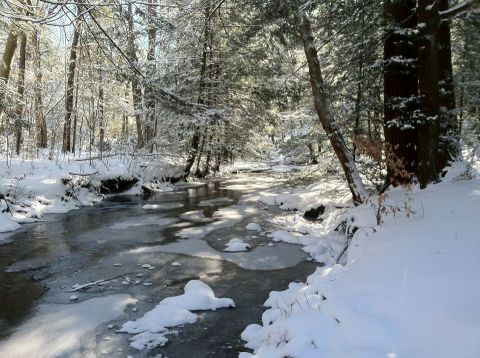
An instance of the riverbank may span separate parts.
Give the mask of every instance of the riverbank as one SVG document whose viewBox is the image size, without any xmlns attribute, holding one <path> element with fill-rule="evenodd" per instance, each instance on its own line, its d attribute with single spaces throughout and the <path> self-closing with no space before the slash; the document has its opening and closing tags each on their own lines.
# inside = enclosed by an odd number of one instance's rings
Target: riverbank
<svg viewBox="0 0 480 358">
<path fill-rule="evenodd" d="M 293 216 L 283 230 L 271 234 L 272 239 L 300 243 L 315 258 L 331 258 L 325 267 L 319 268 L 302 283 L 291 283 L 287 290 L 270 293 L 261 323 L 248 326 L 241 336 L 253 353 L 241 353 L 240 358 L 323 357 L 399 357 L 420 358 L 425 357 L 448 358 L 452 357 L 475 358 L 480 354 L 480 344 L 476 333 L 480 330 L 480 284 L 477 276 L 480 271 L 480 242 L 478 238 L 480 203 L 480 166 L 478 161 L 467 171 L 464 163 L 456 164 L 442 181 L 423 190 L 413 187 L 409 190 L 398 188 L 387 191 L 383 196 L 371 198 L 367 204 L 343 211 L 339 216 L 344 223 L 343 230 L 348 245 L 343 256 L 329 255 L 330 238 L 338 234 L 338 228 L 329 223 L 333 211 L 327 208 L 320 218 L 324 220 L 325 227 L 317 228 Z M 308 197 L 309 187 L 294 194 L 265 194 L 265 201 L 293 209 L 299 208 L 300 197 Z"/>
<path fill-rule="evenodd" d="M 98 158 L 91 161 L 86 158 L 76 158 L 65 156 L 55 160 L 42 159 L 36 160 L 26 160 L 18 159 L 0 160 L 0 233 L 11 232 L 19 229 L 21 224 L 38 221 L 46 214 L 63 213 L 100 202 L 108 194 L 120 192 L 127 192 L 131 194 L 139 194 L 143 192 L 141 185 L 150 184 L 163 176 L 170 176 L 179 171 L 179 167 L 163 160 L 154 163 L 145 161 L 140 158 L 116 157 Z M 158 192 L 173 190 L 173 186 L 167 183 L 154 183 Z"/>
</svg>

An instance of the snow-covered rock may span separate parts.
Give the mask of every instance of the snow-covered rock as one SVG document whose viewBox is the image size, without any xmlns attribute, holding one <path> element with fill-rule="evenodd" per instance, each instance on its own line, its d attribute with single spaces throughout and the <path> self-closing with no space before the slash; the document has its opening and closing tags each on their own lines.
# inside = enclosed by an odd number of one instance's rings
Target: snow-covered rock
<svg viewBox="0 0 480 358">
<path fill-rule="evenodd" d="M 192 280 L 187 283 L 184 289 L 185 293 L 179 296 L 169 297 L 163 300 L 152 310 L 148 312 L 142 317 L 135 321 L 129 321 L 122 325 L 118 332 L 123 332 L 135 335 L 130 338 L 132 347 L 140 350 L 146 347 L 149 349 L 159 345 L 163 345 L 169 340 L 165 336 L 168 332 L 168 328 L 195 322 L 198 316 L 190 311 L 205 310 L 215 310 L 219 308 L 231 307 L 235 307 L 235 303 L 230 298 L 216 298 L 212 289 L 206 284 L 198 280 Z"/>
<path fill-rule="evenodd" d="M 261 231 L 261 228 L 259 224 L 255 223 L 249 223 L 246 227 L 245 226 L 246 230 L 255 231 Z"/>
<path fill-rule="evenodd" d="M 249 244 L 245 243 L 244 241 L 240 239 L 234 238 L 229 241 L 226 245 L 226 248 L 222 251 L 229 252 L 234 252 L 247 251 L 251 248 Z"/>
</svg>

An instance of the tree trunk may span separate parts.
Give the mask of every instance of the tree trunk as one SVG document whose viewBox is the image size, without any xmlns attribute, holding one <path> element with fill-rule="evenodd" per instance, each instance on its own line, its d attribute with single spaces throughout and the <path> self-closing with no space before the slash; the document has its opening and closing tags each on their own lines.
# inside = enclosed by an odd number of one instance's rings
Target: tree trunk
<svg viewBox="0 0 480 358">
<path fill-rule="evenodd" d="M 41 148 L 43 149 L 47 148 L 47 130 L 46 121 L 43 113 L 42 84 L 41 56 L 40 49 L 40 35 L 39 31 L 34 31 L 32 39 L 34 71 L 35 78 L 34 85 L 34 107 L 35 119 L 37 134 L 37 148 Z"/>
<path fill-rule="evenodd" d="M 148 28 L 147 32 L 148 38 L 148 48 L 147 55 L 148 71 L 147 69 L 148 77 L 145 84 L 144 94 L 145 93 L 145 107 L 146 112 L 145 129 L 145 140 L 151 153 L 153 152 L 154 140 L 156 135 L 155 130 L 155 100 L 154 91 L 152 85 L 152 79 L 155 75 L 156 45 L 156 26 L 155 22 L 156 16 L 156 10 L 155 6 L 156 0 L 148 0 Z"/>
<path fill-rule="evenodd" d="M 102 79 L 100 79 L 100 82 L 98 96 L 98 106 L 99 128 L 99 143 L 98 143 L 100 154 L 100 158 L 103 158 L 103 154 L 105 137 L 105 128 L 104 107 L 104 93 L 103 84 L 101 83 Z"/>
<path fill-rule="evenodd" d="M 16 107 L 15 129 L 16 135 L 16 154 L 19 155 L 20 153 L 22 138 L 22 117 L 24 106 L 23 104 L 25 87 L 25 78 L 26 56 L 26 50 L 27 38 L 25 33 L 20 34 L 20 44 L 18 64 L 18 78 L 17 91 L 19 98 L 19 102 Z"/>
<path fill-rule="evenodd" d="M 79 85 L 77 82 L 75 92 L 74 109 L 73 126 L 72 147 L 72 153 L 76 153 L 77 134 L 78 118 L 78 99 Z"/>
<path fill-rule="evenodd" d="M 310 21 L 305 13 L 299 13 L 295 14 L 297 23 L 303 44 L 305 55 L 307 60 L 314 103 L 317 114 L 322 126 L 328 137 L 331 145 L 341 165 L 347 180 L 348 185 L 353 197 L 353 200 L 356 204 L 364 202 L 367 196 L 367 192 L 359 174 L 352 156 L 347 147 L 342 137 L 329 106 L 327 98 L 317 51 L 315 45 Z"/>
<path fill-rule="evenodd" d="M 9 79 L 11 69 L 11 65 L 12 61 L 17 45 L 17 39 L 18 37 L 16 33 L 11 30 L 8 34 L 2 59 L 0 63 L 0 81 L 3 81 L 2 85 L 5 86 L 5 90 Z M 5 97 L 5 93 L 1 87 L 0 90 L 0 118 L 5 109 L 4 104 Z"/>
<path fill-rule="evenodd" d="M 451 47 L 450 24 L 448 19 L 444 19 L 440 21 L 437 34 L 438 44 L 438 65 L 439 87 L 440 126 L 439 147 L 436 164 L 438 171 L 441 171 L 447 164 L 458 156 L 460 151 L 459 138 L 460 133 L 455 112 L 455 95 L 453 79 L 452 58 Z M 438 0 L 438 11 L 446 11 L 449 7 L 449 0 Z"/>
<path fill-rule="evenodd" d="M 145 142 L 143 132 L 143 127 L 141 117 L 141 113 L 143 112 L 142 103 L 142 91 L 139 82 L 137 78 L 137 73 L 132 75 L 131 83 L 132 95 L 137 135 L 137 148 L 142 148 L 145 146 Z M 135 42 L 135 34 L 133 14 L 132 8 L 132 4 L 129 2 L 127 5 L 127 15 L 126 15 L 128 26 L 128 40 L 129 44 L 128 53 L 131 63 L 137 64 L 138 58 L 136 53 Z"/>
<path fill-rule="evenodd" d="M 206 104 L 205 94 L 206 84 L 206 79 L 207 59 L 209 48 L 209 31 L 210 9 L 210 1 L 207 1 L 204 12 L 205 16 L 204 31 L 204 39 L 202 57 L 202 62 L 200 72 L 199 92 L 198 103 L 201 104 Z M 184 172 L 184 177 L 188 177 L 190 173 L 192 167 L 195 162 L 195 159 L 198 154 L 200 142 L 200 125 L 195 125 L 194 131 L 188 155 Z"/>
<path fill-rule="evenodd" d="M 74 92 L 75 82 L 75 77 L 77 57 L 77 51 L 80 35 L 80 31 L 81 21 L 80 17 L 81 13 L 80 6 L 77 1 L 77 19 L 75 20 L 74 31 L 70 51 L 70 56 L 67 74 L 67 82 L 65 102 L 65 114 L 63 136 L 63 152 L 66 153 L 71 151 L 71 122 L 73 111 Z"/>
<path fill-rule="evenodd" d="M 387 24 L 387 31 L 384 44 L 384 119 L 385 153 L 387 164 L 387 172 L 386 185 L 404 184 L 410 182 L 417 167 L 417 148 L 418 132 L 416 128 L 416 119 L 413 115 L 418 108 L 417 59 L 417 50 L 415 44 L 415 31 L 417 24 L 417 17 L 415 13 L 416 0 L 384 0 L 384 13 Z"/>
<path fill-rule="evenodd" d="M 435 0 L 419 0 L 417 10 L 419 24 L 421 24 L 418 42 L 419 79 L 419 91 L 421 98 L 421 114 L 419 118 L 418 163 L 417 175 L 421 188 L 426 187 L 428 183 L 438 181 L 438 175 L 436 164 L 439 135 L 439 116 L 440 112 L 439 101 L 439 84 L 438 45 L 437 38 L 439 23 L 438 9 Z"/>
</svg>

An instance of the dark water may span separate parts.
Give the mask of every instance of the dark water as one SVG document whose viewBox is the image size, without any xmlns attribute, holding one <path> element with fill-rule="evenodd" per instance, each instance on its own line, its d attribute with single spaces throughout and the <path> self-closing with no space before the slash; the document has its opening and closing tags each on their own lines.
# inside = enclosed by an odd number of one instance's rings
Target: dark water
<svg viewBox="0 0 480 358">
<path fill-rule="evenodd" d="M 180 230 L 177 225 L 160 227 L 154 222 L 164 219 L 176 219 L 180 225 L 206 225 L 184 223 L 178 219 L 181 213 L 199 209 L 198 204 L 201 200 L 225 197 L 231 198 L 234 204 L 238 201 L 242 192 L 222 189 L 219 181 L 192 188 L 180 188 L 176 191 L 152 196 L 113 196 L 92 207 L 87 207 L 61 215 L 49 215 L 45 221 L 26 225 L 10 237 L 11 243 L 0 246 L 0 338 L 8 336 L 17 326 L 31 317 L 37 303 L 54 302 L 62 288 L 77 282 L 85 282 L 114 275 L 112 262 L 122 262 L 124 269 L 133 269 L 145 260 L 161 268 L 152 280 L 152 286 L 147 293 L 145 288 L 111 287 L 107 289 L 94 287 L 84 294 L 94 297 L 115 293 L 126 293 L 146 299 L 145 311 L 150 309 L 164 297 L 181 293 L 184 285 L 188 280 L 198 278 L 200 273 L 207 273 L 201 278 L 213 288 L 217 296 L 233 298 L 237 304 L 236 309 L 201 314 L 197 324 L 181 328 L 177 337 L 172 337 L 166 347 L 156 349 L 150 352 L 140 352 L 130 348 L 125 335 L 118 335 L 117 346 L 123 346 L 122 353 L 110 352 L 108 356 L 126 357 L 126 352 L 132 356 L 152 356 L 157 353 L 173 357 L 185 357 L 192 354 L 196 357 L 236 357 L 243 346 L 238 336 L 248 323 L 258 322 L 264 309 L 262 305 L 268 296 L 268 291 L 285 289 L 289 282 L 304 279 L 316 266 L 308 262 L 301 262 L 293 268 L 264 271 L 245 270 L 233 263 L 175 254 L 128 255 L 128 250 L 140 247 L 160 245 L 178 240 L 176 233 Z M 182 208 L 163 210 L 146 210 L 141 207 L 146 204 L 160 204 L 181 202 Z M 95 356 L 106 349 L 101 338 L 107 333 L 98 331 L 95 346 L 88 348 Z M 225 228 L 215 234 L 226 242 L 235 231 L 239 231 L 247 222 L 232 228 Z M 119 230 L 112 230 L 112 225 L 124 222 L 136 222 L 144 220 L 143 225 L 135 225 Z M 172 270 L 168 263 L 180 259 L 184 263 L 181 270 Z M 217 207 L 205 208 L 205 215 L 210 216 Z M 265 236 L 258 241 L 268 242 Z M 272 207 L 273 215 L 278 215 Z"/>
</svg>

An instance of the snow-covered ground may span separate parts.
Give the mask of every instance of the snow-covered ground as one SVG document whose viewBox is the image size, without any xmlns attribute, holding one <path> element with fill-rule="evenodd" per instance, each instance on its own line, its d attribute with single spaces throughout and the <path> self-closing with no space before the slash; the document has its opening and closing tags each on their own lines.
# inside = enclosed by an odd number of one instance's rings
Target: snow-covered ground
<svg viewBox="0 0 480 358">
<path fill-rule="evenodd" d="M 187 211 L 177 218 L 163 217 L 162 210 L 181 208 L 178 204 L 167 203 L 142 205 L 146 215 L 141 218 L 128 218 L 113 224 L 112 229 L 122 230 L 141 225 L 174 226 L 179 218 L 191 222 L 194 226 L 179 226 L 176 235 L 183 239 L 161 245 L 140 247 L 129 250 L 128 254 L 176 253 L 231 262 L 247 270 L 269 270 L 296 266 L 306 255 L 291 249 L 291 244 L 297 244 L 314 260 L 323 264 L 303 282 L 294 282 L 284 291 L 270 293 L 261 324 L 248 325 L 241 336 L 252 353 L 242 352 L 240 358 L 327 357 L 448 358 L 452 357 L 475 358 L 480 357 L 480 281 L 477 276 L 480 269 L 479 213 L 480 209 L 480 164 L 476 161 L 470 174 L 465 176 L 465 164 L 455 164 L 442 182 L 421 190 L 415 187 L 391 189 L 381 197 L 372 196 L 366 204 L 353 209 L 348 190 L 342 181 L 329 178 L 299 189 L 278 189 L 284 183 L 270 175 L 253 182 L 241 176 L 225 181 L 221 187 L 244 192 L 236 204 L 226 197 L 200 201 L 198 208 L 216 209 L 210 218 L 202 210 Z M 8 193 L 26 208 L 24 216 L 13 217 L 7 212 L 0 213 L 0 228 L 15 225 L 49 212 L 68 211 L 80 205 L 87 205 L 102 198 L 93 191 L 78 192 L 75 199 L 65 200 L 65 173 L 84 174 L 98 172 L 95 180 L 122 175 L 121 163 L 111 164 L 116 170 L 102 170 L 97 166 L 48 162 L 31 163 L 14 161 L 2 179 L 2 193 Z M 166 299 L 139 319 L 125 323 L 120 331 L 132 334 L 132 346 L 139 348 L 165 344 L 170 327 L 195 322 L 196 316 L 191 311 L 233 306 L 231 299 L 217 299 L 210 288 L 200 281 L 191 281 L 185 288 L 185 294 Z M 52 320 L 54 309 L 75 318 L 91 306 L 115 303 L 103 316 L 90 318 L 83 324 L 88 330 L 121 315 L 125 306 L 132 303 L 130 296 L 115 295 L 103 301 L 84 301 L 67 305 L 41 306 L 38 321 L 28 322 L 1 346 L 0 351 L 15 356 L 19 349 L 45 349 L 46 343 L 40 340 L 43 331 L 35 334 L 33 325 L 42 325 L 45 320 L 53 322 L 43 328 L 46 336 L 73 329 Z M 204 239 L 234 228 L 244 230 L 247 239 L 268 236 L 275 244 L 256 246 L 246 252 L 248 242 L 237 239 L 226 242 L 227 252 L 216 250 Z M 79 349 L 76 342 L 59 335 L 61 341 L 51 355 L 64 355 Z M 265 215 L 273 204 L 285 210 L 284 215 Z M 317 220 L 305 220 L 304 213 L 320 207 Z M 177 270 L 182 269 L 182 263 L 169 263 Z M 83 328 L 73 336 L 85 336 Z M 247 171 L 251 168 L 246 163 L 241 169 Z"/>
<path fill-rule="evenodd" d="M 102 160 L 95 160 L 91 163 L 84 158 L 72 158 L 67 156 L 56 160 L 39 159 L 35 160 L 27 160 L 13 159 L 8 161 L 0 158 L 0 233 L 13 231 L 19 229 L 21 223 L 35 221 L 48 213 L 64 213 L 82 206 L 92 205 L 102 200 L 103 196 L 99 192 L 100 183 L 111 179 L 139 180 L 129 192 L 131 194 L 141 193 L 141 186 L 162 176 L 172 175 L 178 169 L 171 163 L 162 162 L 161 165 L 144 163 L 140 158 L 134 160 L 116 157 L 106 158 Z M 163 183 L 162 190 L 166 191 L 172 190 L 172 186 Z M 165 209 L 165 207 L 148 207 L 144 209 Z"/>
<path fill-rule="evenodd" d="M 293 242 L 309 246 L 314 258 L 326 259 L 330 251 L 332 254 L 325 267 L 319 268 L 302 283 L 291 283 L 286 291 L 272 292 L 264 305 L 268 308 L 263 315 L 261 325 L 254 324 L 247 327 L 241 336 L 253 353 L 241 353 L 240 358 L 322 357 L 443 358 L 459 357 L 469 358 L 480 357 L 480 281 L 477 276 L 480 271 L 480 242 L 479 237 L 480 187 L 479 162 L 473 167 L 473 178 L 465 181 L 464 164 L 455 165 L 440 183 L 421 190 L 414 188 L 410 191 L 401 188 L 390 190 L 383 198 L 372 197 L 369 203 L 349 210 L 336 209 L 346 203 L 331 201 L 332 206 L 321 216 L 324 220 L 321 225 L 308 223 L 293 214 L 292 219 L 284 225 L 284 230 L 271 233 L 272 239 Z M 304 210 L 309 207 L 308 188 L 296 194 L 264 194 L 262 200 L 289 208 L 295 207 Z M 354 234 L 345 255 L 336 263 L 342 251 L 340 235 L 333 230 L 339 219 L 347 220 L 347 233 Z M 322 251 L 327 255 L 319 256 Z"/>
</svg>

